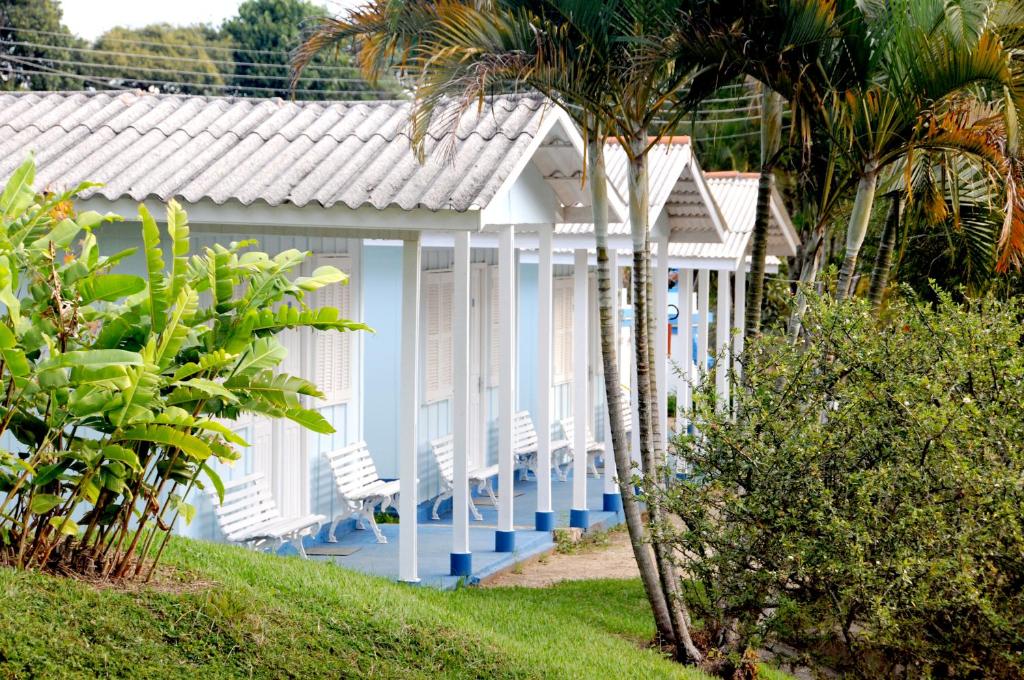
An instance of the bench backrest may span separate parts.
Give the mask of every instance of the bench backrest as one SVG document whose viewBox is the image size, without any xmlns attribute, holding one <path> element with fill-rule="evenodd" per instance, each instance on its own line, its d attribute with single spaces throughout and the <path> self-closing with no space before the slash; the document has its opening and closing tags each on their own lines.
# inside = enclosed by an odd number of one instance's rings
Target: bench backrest
<svg viewBox="0 0 1024 680">
<path fill-rule="evenodd" d="M 380 480 L 379 476 L 365 441 L 360 441 L 325 454 L 331 467 L 337 488 L 342 497 L 348 498 L 350 494 Z"/>
<path fill-rule="evenodd" d="M 454 477 L 454 440 L 453 435 L 450 434 L 431 441 L 430 446 L 442 478 L 450 483 Z"/>
<path fill-rule="evenodd" d="M 272 520 L 280 518 L 280 514 L 265 478 L 263 474 L 258 473 L 235 481 L 225 483 L 224 501 L 215 505 L 214 511 L 222 532 L 227 537 L 238 534 L 247 530 L 264 524 Z"/>
<path fill-rule="evenodd" d="M 537 445 L 537 435 L 529 412 L 524 410 L 516 413 L 513 420 L 513 450 L 535 449 Z"/>
<path fill-rule="evenodd" d="M 560 422 L 563 434 L 566 440 L 574 444 L 575 442 L 574 416 L 570 416 L 561 419 Z"/>
</svg>

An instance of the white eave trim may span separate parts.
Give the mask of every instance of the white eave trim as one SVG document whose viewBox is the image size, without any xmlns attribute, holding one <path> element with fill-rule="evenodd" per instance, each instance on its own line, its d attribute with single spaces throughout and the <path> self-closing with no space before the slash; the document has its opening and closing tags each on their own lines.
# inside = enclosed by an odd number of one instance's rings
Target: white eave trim
<svg viewBox="0 0 1024 680">
<path fill-rule="evenodd" d="M 316 203 L 300 207 L 290 204 L 272 206 L 260 201 L 246 206 L 234 200 L 219 205 L 210 200 L 204 199 L 194 203 L 179 201 L 187 213 L 191 224 L 251 229 L 257 226 L 259 233 L 293 233 L 297 230 L 317 229 L 354 238 L 387 239 L 402 239 L 425 230 L 444 232 L 470 231 L 479 232 L 482 227 L 480 211 L 431 211 L 426 209 L 406 210 L 396 207 L 377 209 L 369 206 L 353 210 L 339 203 L 326 209 Z M 129 198 L 110 200 L 99 196 L 79 201 L 82 208 L 103 212 L 112 211 L 131 221 L 136 217 L 139 203 Z M 157 198 L 150 198 L 144 201 L 154 215 L 162 216 L 164 202 Z"/>
</svg>

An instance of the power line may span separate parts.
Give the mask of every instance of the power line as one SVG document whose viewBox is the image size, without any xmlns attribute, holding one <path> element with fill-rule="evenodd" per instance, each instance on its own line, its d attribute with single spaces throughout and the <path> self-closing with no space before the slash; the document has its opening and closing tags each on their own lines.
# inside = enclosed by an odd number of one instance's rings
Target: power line
<svg viewBox="0 0 1024 680">
<path fill-rule="evenodd" d="M 158 67 L 140 66 L 133 66 L 100 62 L 88 62 L 77 60 L 65 60 L 48 57 L 31 55 L 21 55 L 21 59 L 28 59 L 43 63 L 52 63 L 67 66 L 101 69 L 113 69 L 119 71 L 127 71 L 141 73 L 160 73 L 174 75 L 208 77 L 223 76 L 227 78 L 250 78 L 269 79 L 282 82 L 282 88 L 258 88 L 268 91 L 290 91 L 288 85 L 289 79 L 285 77 L 271 76 L 255 76 L 215 73 L 200 71 L 191 71 Z M 357 91 L 375 94 L 388 95 L 392 93 L 382 90 L 362 89 Z M 323 90 L 302 89 L 295 89 L 295 93 L 320 93 L 329 91 Z M 213 83 L 190 83 L 198 87 L 221 87 Z M 237 85 L 223 86 L 226 87 L 248 88 L 257 86 Z M 366 81 L 356 80 L 343 81 L 367 84 Z M 139 77 L 135 80 L 151 80 L 145 77 Z M 0 45 L 8 44 L 0 39 Z M 330 82 L 337 82 L 337 79 L 331 79 Z"/>
<path fill-rule="evenodd" d="M 262 69 L 282 69 L 291 70 L 291 66 L 286 63 L 268 63 L 257 61 L 238 61 L 190 56 L 176 56 L 172 54 L 156 54 L 152 52 L 124 52 L 107 49 L 100 49 L 93 47 L 75 47 L 63 45 L 54 45 L 23 40 L 12 40 L 2 39 L 3 44 L 24 47 L 32 47 L 37 49 L 64 50 L 81 54 L 103 54 L 113 56 L 123 56 L 144 57 L 150 59 L 161 59 L 167 61 L 187 61 L 193 63 L 214 63 L 219 66 L 236 67 L 258 67 Z M 358 69 L 351 67 L 328 66 L 322 67 L 330 71 L 338 70 L 348 73 L 357 73 Z M 348 78 L 332 77 L 333 80 L 347 80 L 353 82 L 365 82 L 360 78 Z M 176 45 L 162 45 L 166 49 L 173 49 Z M 189 47 L 199 49 L 196 45 L 181 45 L 181 47 Z M 288 56 L 280 52 L 273 52 L 279 56 Z M 321 65 L 317 65 L 316 69 L 322 69 Z M 281 76 L 286 79 L 290 76 Z"/>
<path fill-rule="evenodd" d="M 82 80 L 84 82 L 90 82 L 106 89 L 128 90 L 128 88 L 118 86 L 108 82 L 79 74 L 69 72 L 22 60 L 21 58 L 10 55 L 3 55 L 0 59 L 0 61 L 11 61 L 30 68 L 29 73 L 42 73 Z"/>
<path fill-rule="evenodd" d="M 219 45 L 193 45 L 187 44 L 181 46 L 199 50 L 266 55 L 281 56 L 282 52 L 277 50 L 271 50 L 247 48 L 241 48 Z M 104 35 L 101 39 L 137 45 L 165 48 L 169 45 L 160 42 L 116 37 Z M 6 29 L 15 32 L 67 38 L 67 34 L 55 31 L 36 29 L 10 27 Z M 339 65 L 327 65 L 328 68 L 344 69 L 358 71 L 358 67 Z"/>
<path fill-rule="evenodd" d="M 106 89 L 130 89 L 119 85 L 117 81 L 136 80 L 167 89 L 167 86 L 205 90 L 209 89 L 234 92 L 257 92 L 275 94 L 281 93 L 285 88 L 277 88 L 235 85 L 225 85 L 213 83 L 199 83 L 186 80 L 158 80 L 147 78 L 128 78 L 108 77 L 92 74 L 74 73 L 51 68 L 40 62 L 53 61 L 34 57 L 26 58 L 0 54 L 0 61 L 9 60 L 29 67 L 38 72 L 47 72 L 80 79 L 84 81 L 100 84 Z M 296 89 L 295 94 L 313 94 L 335 100 L 349 100 L 361 95 L 391 94 L 368 90 L 331 91 Z M 76 62 L 71 63 L 89 67 L 95 65 Z"/>
<path fill-rule="evenodd" d="M 223 91 L 248 91 L 278 94 L 285 92 L 297 94 L 309 94 L 323 96 L 329 98 L 339 98 L 346 94 L 357 95 L 380 95 L 395 97 L 394 93 L 378 90 L 361 89 L 357 90 L 319 90 L 299 88 L 291 91 L 285 84 L 278 88 L 249 85 L 196 82 L 187 78 L 165 80 L 146 77 L 142 75 L 135 77 L 129 77 L 113 75 L 108 76 L 95 73 L 83 73 L 94 78 L 107 78 L 111 82 L 133 80 L 159 85 L 170 85 L 200 89 L 209 89 Z M 58 64 L 85 70 L 94 69 L 114 69 L 118 71 L 133 71 L 145 73 L 159 72 L 172 75 L 176 74 L 210 76 L 216 75 L 199 72 L 191 72 L 145 67 L 136 67 L 89 62 L 61 60 L 44 57 L 28 56 L 22 55 L 16 59 L 22 64 L 35 65 L 45 68 L 47 64 Z M 9 55 L 0 55 L 0 60 L 16 58 Z"/>
</svg>

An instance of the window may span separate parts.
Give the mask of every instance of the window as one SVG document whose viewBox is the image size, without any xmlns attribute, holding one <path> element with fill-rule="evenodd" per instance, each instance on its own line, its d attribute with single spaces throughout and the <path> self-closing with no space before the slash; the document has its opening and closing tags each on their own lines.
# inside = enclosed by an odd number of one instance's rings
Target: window
<svg viewBox="0 0 1024 680">
<path fill-rule="evenodd" d="M 453 391 L 453 335 L 452 331 L 453 319 L 453 276 L 451 272 L 425 272 L 423 276 L 423 284 L 425 327 L 425 401 L 430 403 L 451 398 Z"/>
<path fill-rule="evenodd" d="M 314 331 L 315 366 L 314 381 L 325 395 L 324 404 L 351 401 L 353 388 L 352 381 L 352 354 L 354 350 L 352 332 Z M 312 307 L 333 307 L 339 309 L 341 317 L 351 319 L 354 312 L 352 301 L 353 282 L 350 278 L 348 285 L 330 285 L 320 289 L 314 295 Z M 347 274 L 351 274 L 351 256 L 317 256 L 316 266 L 328 265 L 336 267 Z"/>
<path fill-rule="evenodd" d="M 558 384 L 571 381 L 573 376 L 573 302 L 574 290 L 572 277 L 556 277 L 553 284 L 553 336 L 552 351 L 553 383 Z"/>
</svg>

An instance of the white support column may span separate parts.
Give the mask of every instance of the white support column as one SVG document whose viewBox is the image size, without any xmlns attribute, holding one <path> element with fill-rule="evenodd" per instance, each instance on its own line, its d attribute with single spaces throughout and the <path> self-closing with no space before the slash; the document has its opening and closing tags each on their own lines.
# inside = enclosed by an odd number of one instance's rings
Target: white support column
<svg viewBox="0 0 1024 680">
<path fill-rule="evenodd" d="M 709 328 L 709 305 L 710 271 L 706 269 L 699 269 L 697 278 L 698 288 L 697 353 L 697 381 L 700 382 L 707 373 L 708 366 Z"/>
<path fill-rule="evenodd" d="M 622 503 L 617 483 L 617 474 L 611 428 L 611 414 L 607 402 L 607 396 L 609 385 L 606 384 L 606 398 L 604 438 L 604 469 L 603 508 L 604 512 L 620 512 L 622 508 Z M 608 256 L 611 268 L 611 279 L 612 317 L 615 330 L 614 355 L 614 364 L 619 367 L 618 348 L 619 344 L 618 340 L 620 327 L 619 284 L 617 253 L 614 249 L 608 249 Z M 620 391 L 620 385 L 616 384 L 610 386 L 615 391 Z"/>
<path fill-rule="evenodd" d="M 500 228 L 499 235 L 498 263 L 499 311 L 499 350 L 500 356 L 498 396 L 499 426 L 499 497 L 498 520 L 495 542 L 495 552 L 513 552 L 515 548 L 515 535 L 513 521 L 514 470 L 513 437 L 513 422 L 515 406 L 515 385 L 516 381 L 515 362 L 515 261 L 514 228 L 511 224 Z"/>
<path fill-rule="evenodd" d="M 572 503 L 570 515 L 570 526 L 585 529 L 589 528 L 589 513 L 587 505 L 587 432 L 590 421 L 588 367 L 588 288 L 589 255 L 587 249 L 575 249 L 574 270 L 573 339 L 573 403 L 574 425 L 573 458 Z"/>
<path fill-rule="evenodd" d="M 716 381 L 716 411 L 727 411 L 729 407 L 729 400 L 730 336 L 731 329 L 730 316 L 732 301 L 730 290 L 730 273 L 725 270 L 718 270 L 717 275 L 716 346 L 715 351 Z"/>
<path fill-rule="evenodd" d="M 452 419 L 454 452 L 453 473 L 453 541 L 450 559 L 450 573 L 454 576 L 470 576 L 472 572 L 472 557 L 469 545 L 469 496 L 468 457 L 470 425 L 469 421 L 470 367 L 470 272 L 471 268 L 470 245 L 470 233 L 459 232 L 454 235 L 454 250 L 453 283 L 454 293 L 452 358 L 453 366 L 453 415 Z"/>
<path fill-rule="evenodd" d="M 418 232 L 412 239 L 403 242 L 402 296 L 401 383 L 400 395 L 399 460 L 400 493 L 399 498 L 399 581 L 412 583 L 419 582 L 418 572 L 417 519 L 418 428 L 419 402 L 420 275 L 421 261 L 420 236 Z"/>
<path fill-rule="evenodd" d="M 538 282 L 538 310 L 537 409 L 538 463 L 536 471 L 538 493 L 535 523 L 536 531 L 553 531 L 555 527 L 555 517 L 552 505 L 551 472 L 551 445 L 552 412 L 551 407 L 552 385 L 552 349 L 553 327 L 552 319 L 553 297 L 553 265 L 552 226 L 541 226 L 539 234 Z"/>
<path fill-rule="evenodd" d="M 740 268 L 735 273 L 734 306 L 732 327 L 734 331 L 732 343 L 733 349 L 733 363 L 735 372 L 739 377 L 742 367 L 738 359 L 742 354 L 745 344 L 745 314 L 746 274 L 745 264 L 741 264 Z"/>
<path fill-rule="evenodd" d="M 635 351 L 636 336 L 635 327 L 636 321 L 634 316 L 634 325 L 632 331 L 632 341 L 630 345 L 631 354 L 630 357 L 630 378 L 631 382 L 630 395 L 630 411 L 629 416 L 631 423 L 631 435 L 630 439 L 631 453 L 631 457 L 634 463 L 640 464 L 640 426 L 638 404 L 638 380 L 636 358 Z"/>
<path fill-rule="evenodd" d="M 655 333 L 651 340 L 654 344 L 655 370 L 657 392 L 655 401 L 659 420 L 661 437 L 660 447 L 662 451 L 667 451 L 668 433 L 667 409 L 668 397 L 667 375 L 668 347 L 667 289 L 668 285 L 668 238 L 664 237 L 658 240 L 658 251 L 654 275 Z"/>
<path fill-rule="evenodd" d="M 693 270 L 684 269 L 679 271 L 679 336 L 678 341 L 681 346 L 681 350 L 678 355 L 680 367 L 683 373 L 682 388 L 682 394 L 677 396 L 678 401 L 684 413 L 688 413 L 692 405 L 692 386 L 695 380 L 695 366 L 693 358 L 693 335 L 692 331 L 693 299 Z M 688 425 L 688 419 L 683 419 L 681 423 L 681 431 L 685 432 Z"/>
</svg>

